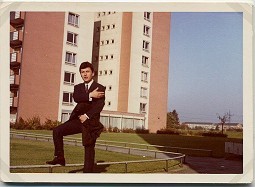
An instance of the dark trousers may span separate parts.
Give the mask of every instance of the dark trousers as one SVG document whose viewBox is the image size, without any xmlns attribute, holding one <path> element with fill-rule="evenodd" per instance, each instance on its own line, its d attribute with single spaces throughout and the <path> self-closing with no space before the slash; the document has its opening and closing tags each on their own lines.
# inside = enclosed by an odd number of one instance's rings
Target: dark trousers
<svg viewBox="0 0 255 187">
<path fill-rule="evenodd" d="M 88 146 L 84 146 L 85 150 L 84 159 L 84 165 L 83 172 L 86 173 L 92 173 L 93 171 L 94 164 L 95 154 L 95 143 L 93 144 Z"/>
<path fill-rule="evenodd" d="M 63 156 L 64 158 L 64 150 L 63 137 L 68 135 L 79 134 L 77 133 L 82 133 L 84 127 L 83 126 L 79 119 L 72 119 L 74 120 L 70 120 L 60 125 L 53 129 L 53 138 L 55 150 L 54 155 L 57 156 Z M 85 147 L 84 162 L 84 172 L 93 172 L 94 161 L 95 155 L 95 142 L 92 144 L 87 146 L 83 146 Z"/>
</svg>

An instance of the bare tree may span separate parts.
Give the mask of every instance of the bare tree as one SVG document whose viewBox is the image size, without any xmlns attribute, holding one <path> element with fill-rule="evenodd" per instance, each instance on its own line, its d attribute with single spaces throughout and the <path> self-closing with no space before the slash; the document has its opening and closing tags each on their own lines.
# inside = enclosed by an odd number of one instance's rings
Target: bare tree
<svg viewBox="0 0 255 187">
<path fill-rule="evenodd" d="M 222 133 L 223 135 L 224 126 L 227 120 L 228 122 L 230 117 L 229 113 L 225 113 L 224 116 L 220 116 L 218 113 L 218 118 L 221 122 L 222 128 Z"/>
</svg>

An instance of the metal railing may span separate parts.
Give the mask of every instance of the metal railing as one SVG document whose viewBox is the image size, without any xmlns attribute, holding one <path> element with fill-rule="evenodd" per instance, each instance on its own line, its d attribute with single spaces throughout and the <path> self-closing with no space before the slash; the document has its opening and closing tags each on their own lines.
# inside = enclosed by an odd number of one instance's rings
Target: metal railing
<svg viewBox="0 0 255 187">
<path fill-rule="evenodd" d="M 131 151 L 134 150 L 144 151 L 152 153 L 154 153 L 154 158 L 157 158 L 157 153 L 165 153 L 175 155 L 179 155 L 182 153 L 169 152 L 165 151 L 153 150 L 145 149 L 130 147 L 127 146 L 128 143 L 124 142 L 126 143 L 125 146 L 121 146 L 106 144 L 96 143 L 96 145 L 101 146 L 105 146 L 105 150 L 107 151 L 111 150 L 108 148 L 112 147 L 117 148 L 121 148 L 127 150 L 126 153 L 131 154 Z M 53 139 L 51 135 L 47 135 L 28 133 L 24 132 L 18 133 L 14 133 L 12 130 L 11 135 L 11 137 L 14 137 L 14 135 L 18 136 L 22 136 L 24 138 L 22 139 L 33 138 L 36 140 L 43 139 L 43 140 L 47 140 L 48 142 Z M 64 142 L 69 142 L 75 145 L 75 146 L 80 145 L 82 145 L 82 140 L 77 138 L 64 138 Z M 105 142 L 109 142 L 107 141 L 102 141 Z M 113 141 L 108 141 L 111 142 L 115 142 Z M 99 140 L 96 141 L 100 142 Z M 138 143 L 137 145 L 139 145 Z"/>
<path fill-rule="evenodd" d="M 21 12 L 19 11 L 15 11 L 15 19 L 17 19 L 21 17 Z"/>
<path fill-rule="evenodd" d="M 17 53 L 15 52 L 13 53 L 11 53 L 10 58 L 10 62 L 16 62 L 17 60 Z"/>
<path fill-rule="evenodd" d="M 181 155 L 181 156 L 173 158 L 158 159 L 142 160 L 129 161 L 111 162 L 104 162 L 96 163 L 97 166 L 108 165 L 119 165 L 124 164 L 125 166 L 125 173 L 128 173 L 128 164 L 140 163 L 155 162 L 165 161 L 165 164 L 166 172 L 169 172 L 169 161 L 172 160 L 180 159 L 180 161 L 179 166 L 182 167 L 184 162 L 185 155 Z M 66 164 L 65 166 L 57 165 L 32 165 L 14 166 L 10 166 L 10 169 L 25 169 L 42 168 L 47 168 L 49 169 L 49 173 L 53 173 L 53 168 L 60 167 L 73 167 L 84 166 L 84 164 Z"/>
<path fill-rule="evenodd" d="M 10 166 L 10 169 L 26 169 L 41 168 L 47 168 L 49 169 L 49 173 L 53 173 L 53 168 L 60 167 L 73 167 L 82 166 L 85 164 L 66 164 L 65 166 L 57 165 L 31 165 L 15 166 Z"/>
<path fill-rule="evenodd" d="M 131 149 L 133 148 L 128 146 L 130 145 L 137 146 L 142 146 L 146 147 L 146 150 L 152 150 L 152 149 L 149 148 L 160 148 L 166 150 L 172 149 L 176 151 L 176 153 L 181 153 L 182 150 L 186 150 L 204 152 L 209 153 L 209 156 L 212 156 L 213 151 L 211 150 L 204 149 L 188 148 L 179 147 L 165 146 L 158 145 L 144 144 L 135 143 L 123 142 L 112 141 L 104 140 L 97 140 L 97 145 L 104 145 L 110 147 L 124 147 L 122 148 L 128 147 L 126 148 Z M 52 139 L 52 135 L 48 135 L 38 134 L 23 132 L 17 132 L 15 133 L 27 135 L 24 136 L 24 140 L 26 136 L 28 137 L 30 134 L 33 138 L 33 136 L 37 136 L 36 139 L 40 137 L 41 138 L 47 137 L 48 141 L 51 139 Z M 81 139 L 82 138 L 64 138 L 65 141 L 70 142 L 74 142 L 76 146 L 77 144 L 82 142 Z M 113 143 L 116 144 L 121 144 L 125 146 L 122 146 L 112 145 Z M 12 134 L 16 131 L 12 131 L 11 134 Z M 155 150 L 155 149 L 153 150 L 154 152 Z M 144 148 L 143 150 L 145 150 Z M 110 143 L 112 144 L 109 144 Z"/>
<path fill-rule="evenodd" d="M 13 102 L 14 98 L 12 97 L 10 97 L 10 106 L 13 106 Z"/>
<path fill-rule="evenodd" d="M 202 149 L 188 148 L 178 147 L 166 146 L 146 144 L 133 143 L 125 142 L 110 141 L 102 140 L 98 140 L 96 141 L 103 142 L 107 145 L 107 143 L 109 143 L 124 144 L 126 148 L 127 147 L 129 146 L 127 145 L 142 146 L 146 147 L 147 150 L 149 150 L 149 148 L 163 148 L 165 150 L 169 149 L 173 149 L 176 150 L 177 153 L 180 153 L 181 150 L 188 150 L 197 151 L 208 152 L 211 157 L 212 155 L 212 150 Z"/>
<path fill-rule="evenodd" d="M 173 158 L 157 159 L 144 160 L 128 161 L 113 162 L 109 162 L 97 163 L 97 165 L 111 165 L 124 164 L 125 166 L 125 173 L 129 172 L 128 171 L 128 164 L 139 163 L 154 162 L 165 161 L 166 163 L 166 172 L 170 171 L 169 170 L 168 167 L 169 169 L 169 165 L 168 161 L 171 160 L 181 159 L 180 160 L 180 164 L 179 164 L 182 168 L 182 166 L 184 162 L 185 155 L 181 155 L 181 156 Z"/>
<path fill-rule="evenodd" d="M 10 35 L 10 40 L 12 41 L 20 39 L 19 38 L 19 32 L 17 31 L 13 31 L 15 32 L 11 32 Z"/>
<path fill-rule="evenodd" d="M 169 160 L 180 160 L 180 167 L 185 161 L 185 154 L 170 152 L 154 150 L 143 149 L 128 147 L 125 144 L 125 147 L 121 146 L 112 145 L 104 144 L 97 143 L 96 145 L 102 145 L 106 147 L 106 151 L 108 151 L 110 147 L 127 149 L 128 150 L 127 154 L 131 154 L 131 150 L 134 151 L 144 151 L 152 153 L 154 153 L 154 159 L 146 160 L 127 161 L 115 162 L 109 162 L 97 163 L 97 165 L 108 165 L 125 164 L 125 171 L 127 174 L 128 164 L 135 163 L 156 162 L 161 161 L 165 161 L 166 163 L 166 172 L 168 172 L 168 164 Z M 33 134 L 35 133 L 19 132 L 11 131 L 11 137 L 18 136 L 23 136 L 24 139 L 29 138 L 35 138 L 36 140 L 40 139 L 40 138 L 48 141 L 52 140 L 52 136 L 51 135 Z M 62 167 L 59 165 L 29 165 L 25 166 L 12 166 L 9 168 L 14 169 L 22 169 L 41 168 L 49 168 L 49 172 L 52 173 L 54 167 Z M 64 141 L 71 142 L 77 145 L 82 142 L 81 140 L 76 138 L 76 139 L 65 138 Z M 157 158 L 158 153 L 159 154 L 173 155 L 175 156 L 164 158 Z M 77 166 L 81 166 L 84 164 L 68 164 L 65 166 L 70 167 Z M 112 142 L 114 141 L 110 141 L 108 142 Z M 108 141 L 103 141 L 106 142 Z"/>
</svg>

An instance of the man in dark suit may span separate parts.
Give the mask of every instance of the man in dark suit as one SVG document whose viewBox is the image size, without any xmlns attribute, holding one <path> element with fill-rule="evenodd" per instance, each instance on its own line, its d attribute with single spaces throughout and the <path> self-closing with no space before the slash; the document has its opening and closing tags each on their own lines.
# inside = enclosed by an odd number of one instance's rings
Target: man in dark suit
<svg viewBox="0 0 255 187">
<path fill-rule="evenodd" d="M 88 173 L 93 172 L 94 161 L 95 153 L 95 146 L 96 140 L 100 134 L 103 130 L 103 126 L 100 122 L 100 113 L 104 107 L 105 101 L 105 87 L 97 83 L 93 79 L 94 73 L 94 69 L 92 64 L 88 62 L 83 62 L 80 66 L 79 70 L 82 78 L 84 82 L 74 86 L 74 91 L 73 96 L 74 100 L 77 104 L 72 112 L 70 117 L 68 121 L 60 125 L 53 129 L 53 137 L 55 150 L 54 155 L 54 160 L 45 162 L 48 164 L 54 165 L 56 164 L 65 165 L 64 151 L 63 140 L 63 136 L 71 135 L 79 133 L 82 133 L 82 141 L 85 148 L 84 163 L 84 167 L 83 172 Z"/>
</svg>

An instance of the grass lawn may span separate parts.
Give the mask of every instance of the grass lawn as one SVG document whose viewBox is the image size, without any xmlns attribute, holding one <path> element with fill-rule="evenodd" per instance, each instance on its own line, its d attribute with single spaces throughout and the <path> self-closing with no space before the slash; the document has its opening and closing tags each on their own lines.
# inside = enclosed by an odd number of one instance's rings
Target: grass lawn
<svg viewBox="0 0 255 187">
<path fill-rule="evenodd" d="M 98 140 L 116 141 L 121 142 L 138 143 L 143 144 L 160 145 L 164 146 L 181 147 L 185 148 L 204 149 L 212 150 L 213 152 L 212 156 L 217 157 L 223 157 L 225 150 L 225 142 L 231 141 L 232 142 L 242 143 L 241 133 L 232 132 L 231 136 L 227 138 L 217 137 L 213 137 L 191 136 L 174 135 L 154 134 L 145 134 L 123 133 L 102 133 Z M 39 130 L 41 131 L 35 130 L 33 131 L 27 130 L 24 132 L 38 133 L 38 134 L 42 133 L 51 135 L 53 131 Z M 81 138 L 81 133 L 76 135 L 68 136 L 70 137 Z M 204 156 L 204 153 L 200 152 L 192 153 L 199 156 Z M 187 154 L 190 152 L 184 151 L 182 152 Z M 229 138 L 231 137 L 239 137 L 237 138 Z M 174 150 L 168 150 L 171 151 L 176 151 Z"/>
<path fill-rule="evenodd" d="M 34 141 L 30 140 L 16 139 L 11 139 L 10 156 L 10 166 L 27 165 L 44 165 L 46 160 L 51 160 L 53 157 L 53 143 Z M 127 161 L 134 160 L 153 159 L 147 157 L 137 156 L 125 154 L 109 152 L 96 149 L 96 162 Z M 134 164 L 128 164 L 128 173 L 160 173 L 165 172 L 165 161 L 163 162 L 140 163 Z M 65 155 L 67 164 L 78 164 L 83 163 L 84 157 L 83 159 L 84 152 L 83 147 L 78 147 L 69 145 L 65 145 Z M 95 166 L 95 172 L 100 173 L 125 173 L 125 165 L 109 165 L 105 166 Z M 12 169 L 11 172 L 16 173 L 46 173 L 50 170 L 46 168 L 35 168 L 33 169 Z M 83 167 L 58 167 L 53 169 L 53 173 L 67 173 L 73 170 L 81 169 Z M 170 170 L 180 166 L 176 165 L 180 162 L 176 161 L 169 161 L 169 170 Z"/>
</svg>

